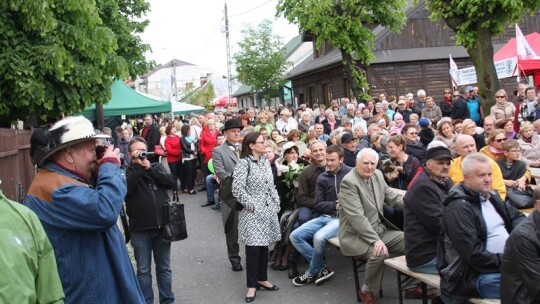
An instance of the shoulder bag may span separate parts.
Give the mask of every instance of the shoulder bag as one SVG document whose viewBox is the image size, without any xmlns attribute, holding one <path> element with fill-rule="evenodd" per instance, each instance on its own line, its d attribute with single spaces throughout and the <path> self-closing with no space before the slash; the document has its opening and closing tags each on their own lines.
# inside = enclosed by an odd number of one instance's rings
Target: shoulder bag
<svg viewBox="0 0 540 304">
<path fill-rule="evenodd" d="M 528 186 L 522 191 L 516 188 L 512 188 L 508 187 L 507 190 L 507 199 L 515 208 L 519 209 L 530 208 L 534 206 L 533 192 L 532 187 Z"/>
<path fill-rule="evenodd" d="M 177 196 L 172 202 L 168 200 L 164 207 L 164 213 L 163 240 L 166 242 L 172 242 L 186 239 L 188 237 L 184 209 L 184 204 L 179 204 Z"/>
</svg>

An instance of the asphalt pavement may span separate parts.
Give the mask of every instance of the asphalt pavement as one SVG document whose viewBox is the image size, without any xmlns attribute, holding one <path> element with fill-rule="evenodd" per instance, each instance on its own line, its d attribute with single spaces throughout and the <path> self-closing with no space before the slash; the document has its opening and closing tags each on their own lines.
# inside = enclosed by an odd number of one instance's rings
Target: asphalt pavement
<svg viewBox="0 0 540 304">
<path fill-rule="evenodd" d="M 176 303 L 190 304 L 195 303 L 245 303 L 246 286 L 245 257 L 242 243 L 240 247 L 244 272 L 233 272 L 227 257 L 225 239 L 221 217 L 221 213 L 213 210 L 209 207 L 200 207 L 206 200 L 205 192 L 200 192 L 195 195 L 181 194 L 180 201 L 185 204 L 185 209 L 188 233 L 188 239 L 172 243 L 171 264 L 173 279 L 173 288 L 176 298 Z M 343 256 L 337 248 L 328 246 L 326 259 L 335 272 L 331 280 L 320 286 L 312 284 L 297 288 L 288 277 L 286 271 L 275 271 L 269 267 L 268 271 L 269 280 L 281 289 L 277 291 L 258 290 L 254 303 L 275 303 L 292 304 L 311 303 L 315 304 L 338 303 L 356 303 L 352 265 L 351 259 Z M 380 299 L 380 303 L 398 303 L 396 277 L 394 270 L 386 269 L 383 285 L 384 297 Z M 301 273 L 307 269 L 306 263 L 301 263 L 298 268 Z M 159 303 L 157 289 L 154 285 L 155 303 Z M 421 300 L 408 300 L 404 303 L 421 303 Z"/>
</svg>

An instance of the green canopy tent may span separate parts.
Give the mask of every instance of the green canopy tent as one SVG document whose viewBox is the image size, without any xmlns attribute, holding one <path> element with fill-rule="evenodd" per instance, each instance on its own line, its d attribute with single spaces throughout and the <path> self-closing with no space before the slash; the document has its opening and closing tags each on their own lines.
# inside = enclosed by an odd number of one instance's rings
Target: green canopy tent
<svg viewBox="0 0 540 304">
<path fill-rule="evenodd" d="M 120 80 L 115 80 L 111 86 L 112 96 L 111 100 L 107 103 L 103 105 L 104 117 L 118 117 L 122 115 L 138 115 L 150 113 L 171 113 L 171 102 L 152 98 L 145 94 L 144 95 L 132 89 Z M 96 118 L 96 105 L 94 104 L 79 113 L 94 122 Z"/>
</svg>

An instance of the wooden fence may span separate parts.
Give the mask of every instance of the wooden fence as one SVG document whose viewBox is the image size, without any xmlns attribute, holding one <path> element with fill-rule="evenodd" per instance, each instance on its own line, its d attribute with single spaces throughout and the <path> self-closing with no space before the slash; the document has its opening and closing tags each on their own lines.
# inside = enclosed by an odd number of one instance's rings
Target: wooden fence
<svg viewBox="0 0 540 304">
<path fill-rule="evenodd" d="M 31 130 L 0 129 L 0 188 L 7 197 L 15 201 L 19 201 L 26 193 L 35 174 L 29 153 L 30 147 Z"/>
</svg>

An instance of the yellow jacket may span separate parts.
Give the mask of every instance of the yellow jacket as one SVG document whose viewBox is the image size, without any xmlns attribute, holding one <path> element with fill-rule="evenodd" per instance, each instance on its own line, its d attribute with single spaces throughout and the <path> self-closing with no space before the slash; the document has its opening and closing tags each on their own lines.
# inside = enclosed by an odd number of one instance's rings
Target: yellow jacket
<svg viewBox="0 0 540 304">
<path fill-rule="evenodd" d="M 503 200 L 504 202 L 506 198 L 506 187 L 503 178 L 502 173 L 498 165 L 493 159 L 489 158 L 491 164 L 492 170 L 492 189 L 498 192 Z M 462 161 L 462 157 L 458 157 L 451 162 L 449 175 L 455 185 L 459 183 L 463 180 L 463 174 L 461 168 Z"/>
</svg>

